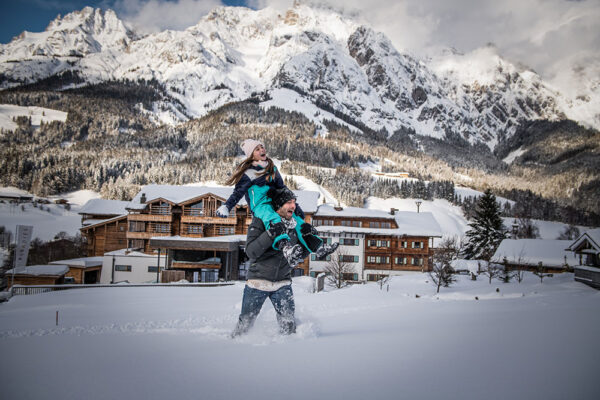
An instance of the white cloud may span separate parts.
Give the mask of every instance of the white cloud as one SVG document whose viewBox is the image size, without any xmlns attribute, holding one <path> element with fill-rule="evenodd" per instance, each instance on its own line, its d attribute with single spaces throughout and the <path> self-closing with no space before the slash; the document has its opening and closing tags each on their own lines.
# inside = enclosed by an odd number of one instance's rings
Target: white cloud
<svg viewBox="0 0 600 400">
<path fill-rule="evenodd" d="M 197 24 L 201 17 L 205 15 L 213 8 L 224 5 L 218 0 L 177 0 L 173 1 L 157 0 L 116 0 L 111 6 L 118 14 L 121 18 L 143 32 L 155 32 L 168 29 L 181 30 Z"/>
</svg>

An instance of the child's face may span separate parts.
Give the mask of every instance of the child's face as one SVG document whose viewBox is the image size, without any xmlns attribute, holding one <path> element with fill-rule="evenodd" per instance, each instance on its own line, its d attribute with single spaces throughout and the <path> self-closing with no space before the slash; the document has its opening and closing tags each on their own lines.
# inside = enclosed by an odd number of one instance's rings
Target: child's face
<svg viewBox="0 0 600 400">
<path fill-rule="evenodd" d="M 258 145 L 253 152 L 253 160 L 258 161 L 265 161 L 267 157 L 266 150 L 264 146 L 262 145 Z"/>
</svg>

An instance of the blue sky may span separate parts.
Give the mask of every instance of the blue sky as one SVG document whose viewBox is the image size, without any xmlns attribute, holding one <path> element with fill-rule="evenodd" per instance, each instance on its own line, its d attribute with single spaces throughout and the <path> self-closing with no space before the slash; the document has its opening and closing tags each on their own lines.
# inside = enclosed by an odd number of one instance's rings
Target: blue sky
<svg viewBox="0 0 600 400">
<path fill-rule="evenodd" d="M 124 8 L 124 3 L 132 3 L 125 0 L 19 0 L 3 1 L 1 8 L 0 39 L 0 43 L 7 43 L 11 41 L 13 37 L 18 35 L 25 30 L 32 32 L 39 32 L 44 31 L 48 24 L 59 14 L 64 15 L 76 10 L 80 10 L 86 6 L 105 8 Z M 242 5 L 246 5 L 246 1 L 242 0 L 222 0 L 221 3 L 234 6 Z"/>
</svg>

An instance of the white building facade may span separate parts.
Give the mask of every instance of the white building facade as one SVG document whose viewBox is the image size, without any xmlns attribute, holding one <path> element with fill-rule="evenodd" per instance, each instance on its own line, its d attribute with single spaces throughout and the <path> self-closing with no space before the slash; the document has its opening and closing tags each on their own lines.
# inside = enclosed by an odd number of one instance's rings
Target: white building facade
<svg viewBox="0 0 600 400">
<path fill-rule="evenodd" d="M 134 283 L 146 283 L 157 282 L 157 271 L 163 271 L 166 260 L 164 255 L 152 255 L 126 249 L 105 253 L 103 260 L 101 276 L 101 284 L 107 284 L 123 282 Z"/>
</svg>

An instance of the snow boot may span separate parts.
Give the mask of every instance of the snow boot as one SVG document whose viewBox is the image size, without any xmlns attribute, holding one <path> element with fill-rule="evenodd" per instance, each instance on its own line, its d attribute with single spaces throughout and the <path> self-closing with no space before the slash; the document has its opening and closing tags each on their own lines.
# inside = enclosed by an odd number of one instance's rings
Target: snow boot
<svg viewBox="0 0 600 400">
<path fill-rule="evenodd" d="M 336 251 L 339 245 L 339 242 L 335 242 L 330 245 L 326 244 L 324 244 L 318 248 L 315 252 L 315 255 L 318 260 L 320 260 Z"/>
<path fill-rule="evenodd" d="M 283 239 L 278 242 L 278 247 L 282 252 L 290 267 L 290 268 L 294 268 L 303 261 L 303 250 L 301 245 L 297 244 L 292 246 L 288 240 Z"/>
</svg>

